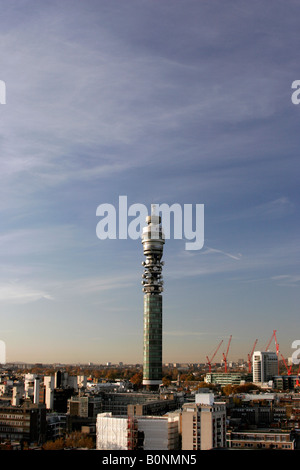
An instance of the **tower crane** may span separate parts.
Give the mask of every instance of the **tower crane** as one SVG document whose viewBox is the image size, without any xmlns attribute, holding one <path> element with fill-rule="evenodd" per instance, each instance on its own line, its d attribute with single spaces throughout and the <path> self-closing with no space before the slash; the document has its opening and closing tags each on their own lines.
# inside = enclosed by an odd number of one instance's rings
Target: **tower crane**
<svg viewBox="0 0 300 470">
<path fill-rule="evenodd" d="M 276 332 L 278 330 L 273 330 L 273 333 L 266 348 L 266 351 L 268 351 L 270 345 L 273 338 L 274 336 L 276 350 L 277 358 L 279 357 L 279 345 L 277 341 Z M 279 374 L 279 359 L 278 361 L 278 376 Z"/>
<path fill-rule="evenodd" d="M 275 334 L 276 334 L 276 330 L 273 330 L 272 336 L 271 337 L 265 349 L 265 351 L 268 351 L 269 348 L 272 340 Z"/>
<path fill-rule="evenodd" d="M 231 340 L 232 336 L 231 334 L 228 342 L 227 351 L 226 349 L 226 354 L 223 353 L 223 357 L 225 366 L 225 372 L 227 372 L 227 357 L 228 353 Z"/>
<path fill-rule="evenodd" d="M 299 379 L 300 377 L 299 378 L 300 370 L 300 364 L 298 370 L 297 374 L 298 378 L 297 377 L 295 387 L 300 387 Z"/>
<path fill-rule="evenodd" d="M 210 360 L 207 355 L 206 357 L 209 367 L 209 372 L 211 372 L 211 363 L 214 358 L 220 347 L 223 342 L 223 340 L 221 340 L 221 341 L 217 347 L 212 357 L 211 358 Z"/>
<path fill-rule="evenodd" d="M 268 351 L 270 345 L 273 338 L 274 337 L 276 349 L 276 353 L 278 357 L 279 351 L 279 345 L 277 341 L 276 334 L 277 330 L 273 330 L 273 333 L 266 347 L 265 351 Z"/>
<path fill-rule="evenodd" d="M 284 356 L 281 354 L 281 356 L 282 358 L 287 371 L 287 374 L 290 375 L 291 375 L 292 364 L 288 369 L 288 367 L 285 360 Z"/>
</svg>

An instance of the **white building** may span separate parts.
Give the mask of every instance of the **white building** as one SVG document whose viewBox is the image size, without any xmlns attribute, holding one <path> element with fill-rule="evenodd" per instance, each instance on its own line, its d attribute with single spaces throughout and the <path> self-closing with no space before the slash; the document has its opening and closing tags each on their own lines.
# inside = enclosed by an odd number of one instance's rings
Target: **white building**
<svg viewBox="0 0 300 470">
<path fill-rule="evenodd" d="M 179 413 L 171 413 L 165 416 L 160 417 L 156 416 L 136 416 L 132 417 L 126 416 L 113 416 L 112 413 L 101 413 L 97 415 L 96 430 L 97 442 L 96 440 L 96 448 L 100 450 L 173 450 L 178 449 L 180 416 Z"/>
<path fill-rule="evenodd" d="M 25 398 L 28 398 L 34 394 L 34 383 L 37 376 L 36 374 L 26 373 L 24 379 L 24 384 Z"/>
<path fill-rule="evenodd" d="M 12 406 L 19 406 L 22 398 L 24 394 L 24 383 L 22 382 L 20 382 L 13 385 Z"/>
<path fill-rule="evenodd" d="M 137 417 L 138 430 L 141 434 L 142 450 L 174 450 L 178 449 L 179 441 L 180 414 L 175 412 L 176 413 L 171 413 L 166 416 L 149 416 Z"/>
<path fill-rule="evenodd" d="M 128 417 L 115 417 L 110 413 L 101 413 L 97 415 L 96 428 L 96 437 L 97 435 L 96 446 L 97 450 L 128 450 Z"/>
<path fill-rule="evenodd" d="M 278 374 L 278 358 L 276 353 L 267 351 L 264 352 L 260 351 L 255 351 L 253 355 L 252 362 L 253 379 L 253 383 L 257 383 L 260 384 L 265 383 L 269 381 Z"/>
<path fill-rule="evenodd" d="M 34 382 L 34 393 L 33 400 L 34 404 L 39 404 L 40 384 L 40 379 L 39 377 L 35 377 Z"/>
<path fill-rule="evenodd" d="M 81 376 L 77 376 L 77 386 L 80 388 L 84 387 L 85 389 L 87 386 L 87 377 L 83 375 L 79 375 Z"/>
<path fill-rule="evenodd" d="M 54 395 L 54 376 L 46 376 L 44 377 L 45 395 L 45 400 L 46 408 L 49 409 L 53 409 Z"/>
</svg>

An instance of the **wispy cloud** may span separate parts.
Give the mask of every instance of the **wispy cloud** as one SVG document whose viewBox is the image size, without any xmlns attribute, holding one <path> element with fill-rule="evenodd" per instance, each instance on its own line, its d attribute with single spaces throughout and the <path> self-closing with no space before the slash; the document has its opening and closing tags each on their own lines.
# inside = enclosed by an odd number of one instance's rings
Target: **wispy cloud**
<svg viewBox="0 0 300 470">
<path fill-rule="evenodd" d="M 40 279 L 34 279 L 32 276 L 30 280 L 21 278 L 8 281 L 0 280 L 0 301 L 5 303 L 26 304 L 31 302 L 35 302 L 42 299 L 55 301 L 59 301 L 67 299 L 70 301 L 82 297 L 86 297 L 91 301 L 93 294 L 100 295 L 104 292 L 119 289 L 126 289 L 131 288 L 136 285 L 137 279 L 126 272 L 125 275 L 105 277 L 94 277 L 80 278 L 72 280 L 60 279 L 62 280 L 48 279 L 44 280 Z M 117 311 L 117 307 L 109 306 L 109 309 Z M 124 311 L 124 308 L 120 307 L 119 311 Z"/>
<path fill-rule="evenodd" d="M 208 334 L 205 332 L 201 331 L 183 331 L 185 330 L 179 331 L 167 331 L 169 330 L 163 332 L 164 336 L 177 337 L 197 336 L 205 336 Z"/>
<path fill-rule="evenodd" d="M 19 304 L 26 304 L 30 303 L 35 302 L 42 299 L 49 300 L 53 300 L 52 296 L 46 291 L 41 290 L 29 284 L 22 282 L 17 281 L 13 282 L 5 282 L 1 281 L 0 284 L 0 302 L 6 303 Z"/>
<path fill-rule="evenodd" d="M 222 250 L 209 247 L 206 247 L 201 253 L 201 255 L 203 255 L 216 254 L 214 253 L 220 254 L 226 256 L 235 260 L 240 260 L 242 256 L 241 254 L 237 254 L 237 255 L 226 252 Z"/>
<path fill-rule="evenodd" d="M 0 254 L 3 258 L 16 259 L 16 257 L 28 256 L 41 255 L 47 259 L 46 256 L 54 252 L 65 251 L 72 248 L 81 246 L 83 243 L 78 236 L 78 229 L 75 230 L 74 226 L 68 225 L 61 225 L 57 224 L 57 226 L 52 225 L 34 228 L 17 228 L 13 230 L 9 230 L 1 234 L 0 235 Z M 77 236 L 74 235 L 75 232 Z"/>
<path fill-rule="evenodd" d="M 280 286 L 284 286 L 299 287 L 300 283 L 300 275 L 295 275 L 286 274 L 282 275 L 272 276 L 271 279 L 272 280 L 278 285 Z"/>
<path fill-rule="evenodd" d="M 274 219 L 283 217 L 289 215 L 294 212 L 295 208 L 295 204 L 287 196 L 283 196 L 273 200 L 264 202 L 260 204 L 253 206 L 249 206 L 243 210 L 235 210 L 231 214 L 222 216 L 227 220 L 240 219 L 258 219 L 262 220 L 267 219 Z"/>
</svg>

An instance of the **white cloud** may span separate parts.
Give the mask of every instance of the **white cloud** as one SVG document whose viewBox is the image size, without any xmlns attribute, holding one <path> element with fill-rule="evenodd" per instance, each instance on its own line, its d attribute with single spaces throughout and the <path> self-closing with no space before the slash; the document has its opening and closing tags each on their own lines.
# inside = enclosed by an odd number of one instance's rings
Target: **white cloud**
<svg viewBox="0 0 300 470">
<path fill-rule="evenodd" d="M 223 217 L 227 220 L 240 219 L 252 219 L 257 218 L 265 220 L 266 219 L 271 219 L 280 218 L 289 215 L 295 211 L 295 205 L 287 196 L 283 196 L 278 198 L 258 204 L 254 206 L 249 206 L 241 211 L 235 209 L 233 213 Z"/>
<path fill-rule="evenodd" d="M 271 279 L 276 282 L 277 285 L 282 286 L 286 286 L 299 287 L 300 279 L 300 275 L 296 275 L 284 274 L 286 275 L 282 275 L 272 276 Z"/>
<path fill-rule="evenodd" d="M 52 296 L 46 291 L 41 290 L 32 286 L 18 281 L 12 282 L 5 282 L 1 281 L 0 284 L 0 302 L 18 304 L 25 304 L 37 301 L 43 299 L 49 300 L 53 300 Z"/>
<path fill-rule="evenodd" d="M 202 252 L 201 250 L 201 254 L 205 255 L 209 254 L 213 254 L 217 253 L 226 256 L 235 260 L 240 260 L 242 256 L 243 255 L 239 254 L 235 255 L 221 250 L 209 247 L 206 247 Z"/>
</svg>

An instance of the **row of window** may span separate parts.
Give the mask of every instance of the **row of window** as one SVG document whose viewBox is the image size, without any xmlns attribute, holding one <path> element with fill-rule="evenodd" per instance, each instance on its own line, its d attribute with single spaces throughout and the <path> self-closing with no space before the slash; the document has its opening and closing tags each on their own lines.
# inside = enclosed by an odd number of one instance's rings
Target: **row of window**
<svg viewBox="0 0 300 470">
<path fill-rule="evenodd" d="M 6 418 L 9 419 L 29 419 L 29 416 L 24 416 L 24 414 L 22 413 L 18 414 L 6 413 L 8 414 L 2 413 L 0 415 L 0 419 Z"/>
<path fill-rule="evenodd" d="M 251 447 L 260 448 L 267 448 L 271 446 L 263 443 L 259 444 L 247 443 L 231 443 L 231 447 L 244 447 L 253 448 Z M 272 448 L 289 449 L 293 448 L 292 447 L 292 444 L 285 444 L 279 445 L 275 444 L 271 444 Z"/>
</svg>

